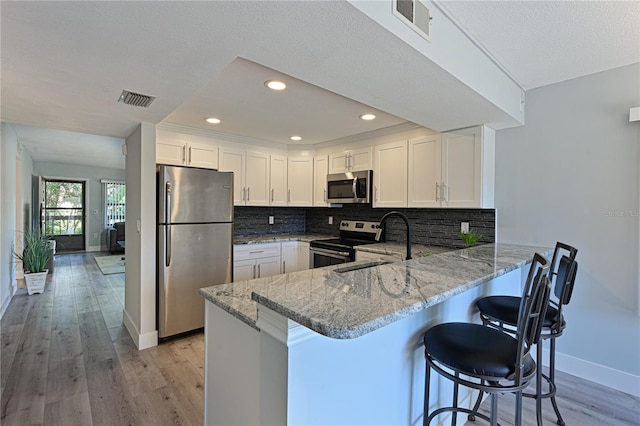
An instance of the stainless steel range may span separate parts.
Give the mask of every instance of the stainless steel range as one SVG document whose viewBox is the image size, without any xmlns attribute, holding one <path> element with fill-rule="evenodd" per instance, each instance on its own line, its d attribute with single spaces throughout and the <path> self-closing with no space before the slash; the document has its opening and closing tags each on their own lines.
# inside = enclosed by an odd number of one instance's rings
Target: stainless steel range
<svg viewBox="0 0 640 426">
<path fill-rule="evenodd" d="M 340 238 L 335 238 L 310 241 L 310 257 L 312 268 L 320 267 L 350 262 L 355 261 L 355 246 L 376 243 L 375 238 L 379 228 L 379 222 L 372 222 L 344 220 L 340 222 Z"/>
</svg>

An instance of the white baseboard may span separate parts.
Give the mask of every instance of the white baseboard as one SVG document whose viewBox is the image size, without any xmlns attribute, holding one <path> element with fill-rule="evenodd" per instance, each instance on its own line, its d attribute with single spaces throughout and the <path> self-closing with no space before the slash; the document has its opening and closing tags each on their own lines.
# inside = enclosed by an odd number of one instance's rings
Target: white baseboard
<svg viewBox="0 0 640 426">
<path fill-rule="evenodd" d="M 636 397 L 640 397 L 640 376 L 635 375 L 568 355 L 556 352 L 556 369 L 575 376 L 609 387 L 618 390 Z M 543 358 L 545 361 L 545 366 L 549 358 L 549 349 L 543 349 Z"/>
<path fill-rule="evenodd" d="M 3 317 L 13 297 L 17 291 L 17 283 L 15 280 L 10 284 L 9 293 L 1 303 L 0 308 L 0 319 Z"/>
<path fill-rule="evenodd" d="M 148 333 L 140 334 L 137 328 L 132 320 L 126 310 L 123 310 L 123 322 L 125 326 L 136 346 L 140 350 L 141 350 L 156 346 L 158 345 L 158 335 L 157 330 Z"/>
</svg>

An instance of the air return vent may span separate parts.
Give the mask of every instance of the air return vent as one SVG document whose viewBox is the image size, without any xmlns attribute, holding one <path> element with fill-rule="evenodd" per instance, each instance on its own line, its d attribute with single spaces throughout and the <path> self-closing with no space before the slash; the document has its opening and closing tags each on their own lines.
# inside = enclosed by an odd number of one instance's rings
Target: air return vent
<svg viewBox="0 0 640 426">
<path fill-rule="evenodd" d="M 122 102 L 129 105 L 140 107 L 148 107 L 156 98 L 152 96 L 136 93 L 125 90 L 123 90 L 118 101 L 118 102 Z"/>
<path fill-rule="evenodd" d="M 425 3 L 419 0 L 393 0 L 393 14 L 408 25 L 415 31 L 428 41 L 430 41 L 430 33 L 431 19 L 430 12 Z"/>
</svg>

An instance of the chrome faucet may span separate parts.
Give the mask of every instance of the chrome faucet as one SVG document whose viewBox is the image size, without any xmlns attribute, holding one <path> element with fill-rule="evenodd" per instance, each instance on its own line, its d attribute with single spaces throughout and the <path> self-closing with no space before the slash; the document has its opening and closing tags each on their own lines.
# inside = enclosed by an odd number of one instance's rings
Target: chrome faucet
<svg viewBox="0 0 640 426">
<path fill-rule="evenodd" d="M 384 229 L 384 225 L 388 218 L 392 216 L 397 216 L 401 218 L 405 222 L 406 228 L 406 258 L 404 259 L 408 260 L 412 259 L 411 252 L 411 227 L 408 219 L 406 215 L 400 212 L 396 211 L 391 211 L 383 216 L 380 221 L 378 230 L 375 237 L 376 241 L 380 241 L 380 238 Z"/>
</svg>

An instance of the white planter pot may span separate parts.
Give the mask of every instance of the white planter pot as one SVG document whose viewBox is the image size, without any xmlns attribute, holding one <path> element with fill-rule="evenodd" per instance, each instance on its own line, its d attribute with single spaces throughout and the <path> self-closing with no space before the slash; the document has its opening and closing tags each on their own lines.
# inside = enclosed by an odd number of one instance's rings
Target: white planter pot
<svg viewBox="0 0 640 426">
<path fill-rule="evenodd" d="M 45 284 L 48 272 L 48 269 L 43 272 L 37 273 L 25 273 L 24 277 L 26 282 L 28 293 L 30 295 L 37 293 L 44 293 Z"/>
</svg>

